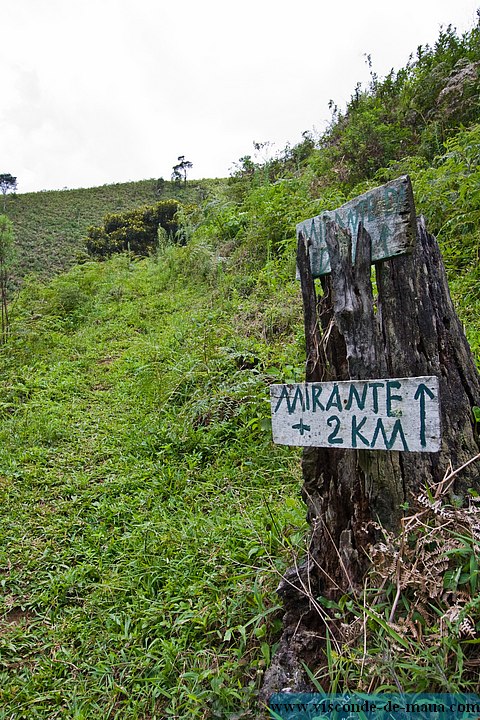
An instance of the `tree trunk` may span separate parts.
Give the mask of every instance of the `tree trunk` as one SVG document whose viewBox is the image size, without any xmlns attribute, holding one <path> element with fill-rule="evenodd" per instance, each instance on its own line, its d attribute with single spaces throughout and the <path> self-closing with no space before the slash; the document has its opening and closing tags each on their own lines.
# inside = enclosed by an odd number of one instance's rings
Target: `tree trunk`
<svg viewBox="0 0 480 720">
<path fill-rule="evenodd" d="M 332 273 L 321 278 L 323 294 L 317 299 L 309 262 L 308 244 L 300 234 L 297 257 L 304 307 L 307 356 L 306 382 L 433 376 L 438 376 L 442 432 L 441 452 L 433 453 L 305 448 L 303 454 L 303 497 L 307 506 L 311 530 L 308 558 L 287 572 L 278 589 L 285 605 L 284 630 L 278 651 L 265 678 L 262 694 L 265 699 L 284 688 L 296 693 L 310 689 L 302 664 L 314 663 L 322 654 L 322 618 L 315 600 L 319 595 L 334 598 L 360 585 L 368 566 L 366 547 L 377 539 L 379 526 L 395 531 L 399 529 L 404 504 L 413 500 L 425 487 L 441 481 L 450 467 L 458 468 L 480 451 L 471 406 L 480 405 L 480 378 L 471 352 L 451 300 L 439 247 L 421 218 L 417 221 L 417 239 L 412 253 L 375 263 L 375 277 L 378 297 L 374 297 L 371 279 L 371 240 L 364 228 L 359 225 L 355 262 L 352 266 L 351 236 L 333 222 L 327 222 L 326 240 Z M 457 475 L 449 491 L 456 500 L 465 496 L 470 487 L 480 491 L 480 473 L 473 463 Z"/>
</svg>

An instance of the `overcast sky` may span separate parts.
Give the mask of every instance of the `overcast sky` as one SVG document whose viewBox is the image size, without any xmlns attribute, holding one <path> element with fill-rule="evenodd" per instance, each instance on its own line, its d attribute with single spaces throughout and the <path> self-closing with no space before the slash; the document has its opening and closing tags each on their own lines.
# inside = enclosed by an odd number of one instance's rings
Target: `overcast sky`
<svg viewBox="0 0 480 720">
<path fill-rule="evenodd" d="M 300 141 L 303 130 L 322 130 L 330 119 L 329 98 L 343 108 L 359 80 L 367 84 L 369 77 L 365 54 L 371 54 L 374 71 L 382 78 L 391 68 L 400 69 L 420 44 L 435 43 L 441 25 L 452 24 L 462 32 L 473 27 L 480 0 L 402 0 L 394 3 L 383 0 L 240 0 L 236 3 L 220 0 L 1 0 L 0 85 L 0 172 L 18 176 L 18 192 L 83 187 L 160 177 L 168 179 L 179 154 L 193 162 L 192 178 L 224 176 L 241 156 L 253 153 L 253 141 L 275 143 L 274 150 Z"/>
</svg>

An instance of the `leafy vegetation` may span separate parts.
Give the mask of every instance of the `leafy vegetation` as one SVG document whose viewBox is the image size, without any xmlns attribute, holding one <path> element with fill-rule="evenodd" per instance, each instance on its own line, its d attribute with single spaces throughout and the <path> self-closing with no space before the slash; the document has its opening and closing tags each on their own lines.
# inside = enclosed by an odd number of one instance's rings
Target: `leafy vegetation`
<svg viewBox="0 0 480 720">
<path fill-rule="evenodd" d="M 123 213 L 108 214 L 104 217 L 102 227 L 90 226 L 87 230 L 86 251 L 93 256 L 104 257 L 116 253 L 128 251 L 140 256 L 148 255 L 154 250 L 158 242 L 158 233 L 161 228 L 170 241 L 179 240 L 179 225 L 177 219 L 177 214 L 181 207 L 180 201 L 171 199 L 159 202 L 152 206 L 145 206 L 141 208 Z"/>
<path fill-rule="evenodd" d="M 343 114 L 335 107 L 330 131 L 323 137 L 321 151 L 313 162 L 328 165 L 342 184 L 351 187 L 393 161 L 415 153 L 430 161 L 441 152 L 443 143 L 458 131 L 460 124 L 468 125 L 478 121 L 480 80 L 480 29 L 478 25 L 460 37 L 451 26 L 441 30 L 439 37 L 433 48 L 420 46 L 405 68 L 397 72 L 392 71 L 381 81 L 371 69 L 371 82 L 368 88 L 357 87 Z"/>
<path fill-rule="evenodd" d="M 15 192 L 17 188 L 17 178 L 8 173 L 3 173 L 5 174 L 0 174 L 0 189 L 3 195 L 3 209 L 5 213 L 6 207 L 6 196 L 8 192 Z"/>
<path fill-rule="evenodd" d="M 480 532 L 478 498 L 474 496 L 467 510 L 452 507 L 445 496 L 455 474 L 451 472 L 437 488 L 429 488 L 414 499 L 419 509 L 404 518 L 399 536 L 384 531 L 384 538 L 371 548 L 372 565 L 362 592 L 345 595 L 335 602 L 320 597 L 321 612 L 329 627 L 325 666 L 312 680 L 320 689 L 323 681 L 330 687 L 368 692 L 379 690 L 389 693 L 453 693 L 478 692 L 477 652 L 480 604 L 478 590 Z M 365 647 L 370 649 L 367 657 Z"/>
<path fill-rule="evenodd" d="M 188 170 L 192 168 L 193 166 L 192 162 L 185 159 L 185 156 L 179 156 L 178 159 L 179 162 L 173 168 L 172 177 L 172 181 L 178 184 L 182 183 L 186 186 L 187 182 L 187 178 Z"/>
<path fill-rule="evenodd" d="M 9 324 L 8 295 L 8 285 L 10 265 L 12 261 L 14 240 L 13 225 L 6 215 L 0 215 L 0 294 L 1 316 L 1 343 L 5 343 L 8 337 Z"/>
<path fill-rule="evenodd" d="M 3 592 L 0 622 L 0 718 L 259 718 L 255 697 L 279 635 L 280 611 L 274 589 L 279 575 L 301 549 L 306 529 L 299 494 L 299 452 L 270 444 L 268 384 L 303 379 L 303 333 L 301 304 L 295 277 L 295 224 L 402 173 L 411 174 L 417 207 L 441 243 L 457 308 L 474 351 L 480 358 L 479 112 L 478 95 L 479 26 L 460 37 L 448 27 L 433 48 L 420 48 L 405 68 L 354 92 L 345 112 L 334 109 L 331 125 L 319 139 L 305 132 L 301 142 L 260 163 L 245 154 L 229 179 L 176 186 L 161 179 L 98 188 L 11 196 L 7 207 L 15 232 L 17 293 L 10 307 L 10 337 L 0 351 L 3 370 L 0 380 L 0 493 L 4 510 L 0 526 L 0 576 Z M 469 664 L 478 642 L 477 532 L 456 509 L 437 504 L 427 488 L 423 515 L 413 514 L 401 551 L 411 560 L 412 537 L 422 550 L 427 570 L 436 556 L 441 563 L 434 597 L 416 606 L 422 585 L 400 582 L 389 563 L 402 539 L 385 537 L 382 560 L 376 547 L 376 575 L 367 577 L 365 596 L 318 602 L 340 628 L 342 622 L 361 634 L 328 638 L 326 666 L 316 674 L 323 687 L 419 687 L 477 688 Z M 127 234 L 139 220 L 142 240 L 146 238 L 145 206 L 178 208 L 171 220 L 184 245 L 173 244 L 158 228 L 161 220 L 152 214 L 146 246 L 154 251 L 142 260 Z M 103 224 L 105 235 L 118 232 L 117 243 L 128 251 L 97 264 L 86 255 L 88 226 Z M 437 640 L 447 669 L 439 670 Z M 456 603 L 459 614 L 441 619 Z"/>
<path fill-rule="evenodd" d="M 22 278 L 32 273 L 46 279 L 55 273 L 68 269 L 79 260 L 84 260 L 86 256 L 86 239 L 89 226 L 102 224 L 104 215 L 122 213 L 159 202 L 173 199 L 185 204 L 198 204 L 214 194 L 225 181 L 206 180 L 179 187 L 160 178 L 135 182 L 106 185 L 96 188 L 53 191 L 10 195 L 7 206 L 7 215 L 14 225 L 16 234 L 16 246 L 15 261 L 11 272 L 14 285 L 18 288 Z"/>
<path fill-rule="evenodd" d="M 46 288 L 28 282 L 14 307 L 10 342 L 2 357 L 1 405 L 2 587 L 0 717 L 37 717 L 223 717 L 251 706 L 279 627 L 278 606 L 273 590 L 304 516 L 298 496 L 298 462 L 288 449 L 271 446 L 268 430 L 268 382 L 289 374 L 288 359 L 297 355 L 288 326 L 273 342 L 244 319 L 252 315 L 259 328 L 268 325 L 267 311 L 259 316 L 256 302 L 242 300 L 234 288 L 226 299 L 224 280 L 212 263 L 208 280 L 186 287 L 177 270 L 198 268 L 199 251 L 193 248 L 167 248 L 162 258 L 133 262 L 126 255 L 101 264 L 87 263 L 58 278 Z M 301 311 L 291 289 L 283 295 L 296 322 Z M 271 570 L 266 566 L 265 555 L 276 558 Z M 213 297 L 223 297 L 221 306 L 212 304 Z"/>
</svg>

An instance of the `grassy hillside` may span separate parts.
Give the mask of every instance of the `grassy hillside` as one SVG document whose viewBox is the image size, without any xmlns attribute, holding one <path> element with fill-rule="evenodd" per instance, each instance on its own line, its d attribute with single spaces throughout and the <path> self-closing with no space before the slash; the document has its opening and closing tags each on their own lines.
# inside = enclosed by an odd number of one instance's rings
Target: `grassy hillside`
<svg viewBox="0 0 480 720">
<path fill-rule="evenodd" d="M 15 305 L 10 344 L 2 351 L 0 471 L 1 521 L 0 718 L 196 718 L 257 717 L 253 702 L 279 628 L 278 605 L 274 592 L 279 573 L 292 559 L 290 550 L 303 534 L 303 511 L 299 496 L 298 453 L 270 444 L 268 384 L 291 373 L 300 360 L 297 341 L 301 312 L 294 282 L 280 291 L 283 329 L 272 332 L 273 306 L 269 297 L 242 298 L 209 255 L 179 247 L 157 259 L 134 262 L 123 256 L 102 264 L 86 263 L 44 287 L 28 285 Z M 185 276 L 196 272 L 196 282 L 185 283 Z M 202 262 L 206 280 L 197 274 Z"/>
<path fill-rule="evenodd" d="M 185 187 L 153 179 L 141 181 L 106 185 L 94 188 L 18 194 L 7 197 L 6 213 L 14 224 L 16 237 L 16 258 L 12 273 L 17 285 L 20 278 L 33 272 L 46 278 L 69 267 L 84 254 L 84 240 L 88 226 L 100 224 L 105 214 L 120 212 L 137 208 L 143 205 L 151 205 L 160 200 L 175 198 L 188 203 L 200 202 L 210 195 L 223 181 L 207 180 L 190 183 Z"/>
<path fill-rule="evenodd" d="M 232 178 L 193 183 L 184 190 L 165 183 L 159 196 L 155 181 L 8 197 L 7 210 L 17 233 L 16 279 L 34 273 L 12 299 L 10 338 L 0 349 L 0 494 L 3 511 L 0 520 L 0 719 L 236 719 L 262 716 L 255 697 L 279 636 L 281 617 L 275 589 L 280 573 L 303 553 L 307 532 L 300 495 L 300 452 L 270 443 L 268 384 L 304 379 L 304 349 L 301 298 L 295 278 L 295 224 L 406 171 L 411 174 L 417 207 L 441 243 L 455 302 L 474 351 L 480 359 L 480 110 L 476 88 L 480 48 L 477 28 L 460 38 L 449 28 L 434 47 L 421 49 L 405 69 L 355 92 L 345 112 L 335 111 L 331 126 L 320 140 L 309 136 L 263 165 L 245 155 Z M 119 255 L 99 264 L 82 255 L 86 226 L 100 223 L 103 216 L 173 196 L 198 205 L 195 213 L 181 218 L 186 246 L 164 244 L 148 259 Z M 440 678 L 450 687 L 464 687 L 461 667 L 452 678 L 444 666 Z M 464 67 L 470 69 L 465 86 L 454 85 Z M 415 685 L 415 657 L 406 670 Z M 456 86 L 455 103 L 445 90 Z M 83 263 L 73 264 L 80 251 Z"/>
</svg>

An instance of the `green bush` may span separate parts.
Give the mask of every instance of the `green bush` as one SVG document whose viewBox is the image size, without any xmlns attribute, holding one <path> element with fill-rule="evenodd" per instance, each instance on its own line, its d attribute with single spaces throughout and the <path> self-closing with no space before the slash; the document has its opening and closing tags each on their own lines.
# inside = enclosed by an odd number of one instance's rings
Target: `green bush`
<svg viewBox="0 0 480 720">
<path fill-rule="evenodd" d="M 405 158 L 399 162 L 392 163 L 388 169 L 380 171 L 376 176 L 377 181 L 383 182 L 404 173 L 411 175 L 415 197 L 417 212 L 425 215 L 429 229 L 439 240 L 448 267 L 463 268 L 477 264 L 480 259 L 480 158 L 478 152 L 480 144 L 480 125 L 476 124 L 468 129 L 463 129 L 443 144 L 441 153 L 431 166 L 419 156 Z"/>
<path fill-rule="evenodd" d="M 99 257 L 107 257 L 113 254 L 129 250 L 133 253 L 140 256 L 148 256 L 156 246 L 159 227 L 163 228 L 171 241 L 179 240 L 180 226 L 177 216 L 178 211 L 184 206 L 177 200 L 164 200 L 153 205 L 122 213 L 105 215 L 102 226 L 90 226 L 87 231 L 86 249 L 91 255 Z"/>
<path fill-rule="evenodd" d="M 364 179 L 370 179 L 383 166 L 408 155 L 420 155 L 431 161 L 441 152 L 443 143 L 455 134 L 462 124 L 466 126 L 478 121 L 480 78 L 478 70 L 480 62 L 480 23 L 460 37 L 451 26 L 442 30 L 434 46 L 419 47 L 415 58 L 411 58 L 406 67 L 397 72 L 392 71 L 382 80 L 372 71 L 369 87 L 365 88 L 358 84 L 343 113 L 335 105 L 331 125 L 321 138 L 320 153 L 313 153 L 309 162 L 321 166 L 331 181 L 341 183 L 347 191 Z"/>
</svg>

